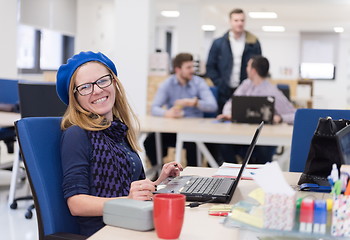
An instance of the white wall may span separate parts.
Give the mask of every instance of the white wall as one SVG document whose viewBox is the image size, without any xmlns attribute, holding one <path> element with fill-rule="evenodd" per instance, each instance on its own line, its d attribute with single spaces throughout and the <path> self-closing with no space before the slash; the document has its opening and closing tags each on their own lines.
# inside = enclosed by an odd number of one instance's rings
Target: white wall
<svg viewBox="0 0 350 240">
<path fill-rule="evenodd" d="M 1 54 L 0 63 L 0 78 L 6 78 L 15 79 L 17 76 L 16 57 L 17 25 L 17 1 L 0 0 L 0 29 L 1 35 L 0 50 Z"/>
<path fill-rule="evenodd" d="M 146 0 L 142 1 L 134 0 L 64 0 L 61 5 L 56 5 L 55 10 L 61 13 L 68 9 L 69 16 L 58 14 L 48 20 L 43 20 L 42 24 L 48 24 L 44 21 L 52 21 L 48 26 L 66 33 L 76 34 L 76 52 L 84 50 L 101 51 L 115 61 L 121 79 L 129 95 L 130 100 L 137 113 L 144 114 L 146 107 L 146 96 L 149 54 L 164 44 L 164 40 L 160 37 L 167 29 L 173 31 L 173 55 L 181 50 L 185 50 L 201 56 L 202 64 L 206 61 L 209 40 L 199 37 L 205 34 L 199 30 L 193 33 L 189 32 L 188 23 L 192 21 L 192 14 L 184 14 L 182 20 L 164 20 L 156 19 L 159 13 L 155 12 L 154 0 Z M 298 79 L 298 67 L 300 56 L 300 34 L 296 32 L 279 34 L 275 33 L 265 33 L 253 31 L 261 41 L 263 53 L 271 61 L 271 73 L 273 78 L 284 79 Z M 332 81 L 314 81 L 315 108 L 350 108 L 350 99 L 347 95 L 350 90 L 350 35 L 343 32 L 340 36 L 337 57 L 337 66 L 336 79 Z M 0 49 L 4 57 L 0 59 L 0 77 L 17 78 L 16 53 L 17 1 L 10 1 L 0 0 L 1 6 L 0 13 L 0 30 L 7 35 L 1 39 Z M 39 24 L 43 16 L 39 14 L 31 14 L 27 12 L 21 17 L 24 22 L 28 21 L 34 16 L 38 17 L 32 24 Z M 23 4 L 22 9 L 26 6 L 26 11 L 30 11 L 35 6 L 39 4 L 42 11 L 45 4 L 40 0 L 33 0 L 31 4 Z M 226 26 L 219 26 L 212 36 L 222 36 L 228 27 L 228 22 Z M 68 19 L 71 25 L 70 29 L 63 27 L 67 25 L 63 19 Z M 182 9 L 190 9 L 194 7 L 191 2 Z M 199 23 L 192 23 L 191 28 L 199 26 Z M 196 16 L 203 18 L 202 13 L 197 13 Z M 186 33 L 184 38 L 181 33 Z M 70 18 L 76 14 L 76 18 Z M 54 0 L 54 3 L 61 2 Z"/>
<path fill-rule="evenodd" d="M 258 37 L 261 44 L 262 54 L 269 59 L 270 63 L 270 73 L 272 78 L 279 79 L 297 79 L 298 77 L 299 48 L 300 48 L 300 33 L 283 33 L 285 34 L 277 33 L 265 33 L 263 34 L 259 34 Z"/>
<path fill-rule="evenodd" d="M 40 28 L 49 29 L 61 32 L 62 34 L 69 35 L 74 35 L 76 30 L 76 0 L 29 0 L 31 1 L 24 0 L 20 0 L 19 17 L 20 23 Z"/>
<path fill-rule="evenodd" d="M 118 72 L 118 76 L 126 90 L 129 101 L 136 113 L 142 115 L 146 113 L 146 105 L 148 66 L 149 55 L 154 47 L 154 29 L 154 15 L 152 14 L 153 4 L 153 0 L 145 0 L 141 1 L 135 0 L 102 0 L 98 1 L 92 0 L 78 0 L 76 45 L 75 48 L 76 52 L 91 50 L 92 51 L 100 51 L 107 55 L 115 64 Z"/>
</svg>

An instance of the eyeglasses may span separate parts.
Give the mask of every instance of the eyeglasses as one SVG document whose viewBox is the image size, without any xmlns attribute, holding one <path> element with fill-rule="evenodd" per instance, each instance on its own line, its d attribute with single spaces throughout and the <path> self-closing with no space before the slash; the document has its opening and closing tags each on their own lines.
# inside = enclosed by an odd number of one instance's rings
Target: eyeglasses
<svg viewBox="0 0 350 240">
<path fill-rule="evenodd" d="M 111 85 L 112 84 L 112 80 L 113 78 L 111 74 L 106 74 L 108 75 L 103 76 L 94 82 L 89 83 L 85 83 L 78 86 L 74 88 L 74 93 L 78 92 L 81 96 L 83 96 L 91 94 L 94 90 L 94 85 L 96 85 L 101 89 L 105 88 Z"/>
</svg>

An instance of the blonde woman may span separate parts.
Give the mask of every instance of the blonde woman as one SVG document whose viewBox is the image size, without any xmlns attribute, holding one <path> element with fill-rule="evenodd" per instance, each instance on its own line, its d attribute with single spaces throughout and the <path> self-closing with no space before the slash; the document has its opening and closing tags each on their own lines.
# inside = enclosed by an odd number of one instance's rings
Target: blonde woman
<svg viewBox="0 0 350 240">
<path fill-rule="evenodd" d="M 151 200 L 157 184 L 169 176 L 178 176 L 182 166 L 173 162 L 164 165 L 160 176 L 155 182 L 145 179 L 144 170 L 140 158 L 136 151 L 140 149 L 136 138 L 138 123 L 136 118 L 127 101 L 124 89 L 117 76 L 117 70 L 113 62 L 102 53 L 82 52 L 75 55 L 59 68 L 57 75 L 57 92 L 60 98 L 68 107 L 61 124 L 63 135 L 61 141 L 61 153 L 63 173 L 63 192 L 72 215 L 77 216 L 81 229 L 81 234 L 89 236 L 104 226 L 102 219 L 103 207 L 104 203 L 112 198 L 122 197 L 140 200 Z"/>
</svg>

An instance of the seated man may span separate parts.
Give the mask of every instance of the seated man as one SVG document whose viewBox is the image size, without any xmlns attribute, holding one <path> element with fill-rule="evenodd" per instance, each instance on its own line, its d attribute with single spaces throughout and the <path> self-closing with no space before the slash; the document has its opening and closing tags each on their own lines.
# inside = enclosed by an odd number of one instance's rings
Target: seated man
<svg viewBox="0 0 350 240">
<path fill-rule="evenodd" d="M 248 79 L 244 80 L 234 93 L 235 96 L 271 96 L 275 97 L 275 114 L 272 121 L 276 124 L 277 123 L 286 122 L 292 124 L 294 120 L 295 110 L 293 106 L 281 91 L 274 85 L 273 85 L 267 80 L 269 68 L 269 62 L 265 57 L 259 56 L 253 56 L 248 62 L 247 69 Z M 234 145 L 224 144 L 220 146 L 220 152 L 224 161 L 229 162 L 236 162 L 235 156 L 238 155 L 243 159 L 248 148 L 248 146 L 242 145 Z M 275 152 L 276 147 L 272 146 L 256 146 L 252 156 L 250 163 L 265 163 L 272 160 L 272 157 Z M 230 98 L 226 103 L 221 114 L 216 117 L 219 119 L 231 120 L 231 107 L 232 103 Z"/>
<path fill-rule="evenodd" d="M 155 116 L 160 116 L 168 118 L 197 117 L 195 118 L 203 117 L 203 112 L 213 112 L 217 111 L 217 104 L 215 99 L 204 79 L 194 75 L 194 70 L 193 55 L 186 53 L 180 53 L 173 59 L 173 68 L 175 73 L 162 83 L 158 90 L 153 102 L 151 112 Z M 155 133 L 149 134 L 144 143 L 146 154 L 154 167 L 157 163 L 155 141 Z M 162 156 L 164 157 L 167 153 L 168 147 L 175 147 L 176 141 L 176 134 L 172 133 L 161 133 L 162 141 Z M 184 147 L 186 150 L 187 166 L 196 166 L 196 148 L 195 143 L 184 143 Z"/>
</svg>

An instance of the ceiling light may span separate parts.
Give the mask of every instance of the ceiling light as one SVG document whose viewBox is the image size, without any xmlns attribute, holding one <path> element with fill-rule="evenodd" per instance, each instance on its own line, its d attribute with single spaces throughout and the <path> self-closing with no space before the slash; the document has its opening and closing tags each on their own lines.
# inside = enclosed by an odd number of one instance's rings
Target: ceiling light
<svg viewBox="0 0 350 240">
<path fill-rule="evenodd" d="M 277 14 L 274 12 L 249 12 L 248 14 L 250 18 L 261 19 L 273 19 L 277 18 Z"/>
<path fill-rule="evenodd" d="M 179 17 L 180 15 L 179 11 L 161 11 L 161 14 L 162 16 L 172 18 Z"/>
<path fill-rule="evenodd" d="M 342 27 L 334 27 L 333 30 L 334 28 L 334 32 L 339 33 L 340 33 L 344 32 L 344 28 Z"/>
<path fill-rule="evenodd" d="M 263 26 L 262 29 L 263 31 L 268 32 L 283 32 L 285 31 L 285 27 L 281 26 Z"/>
<path fill-rule="evenodd" d="M 203 31 L 215 31 L 216 30 L 216 26 L 212 25 L 202 25 L 201 28 Z"/>
</svg>

